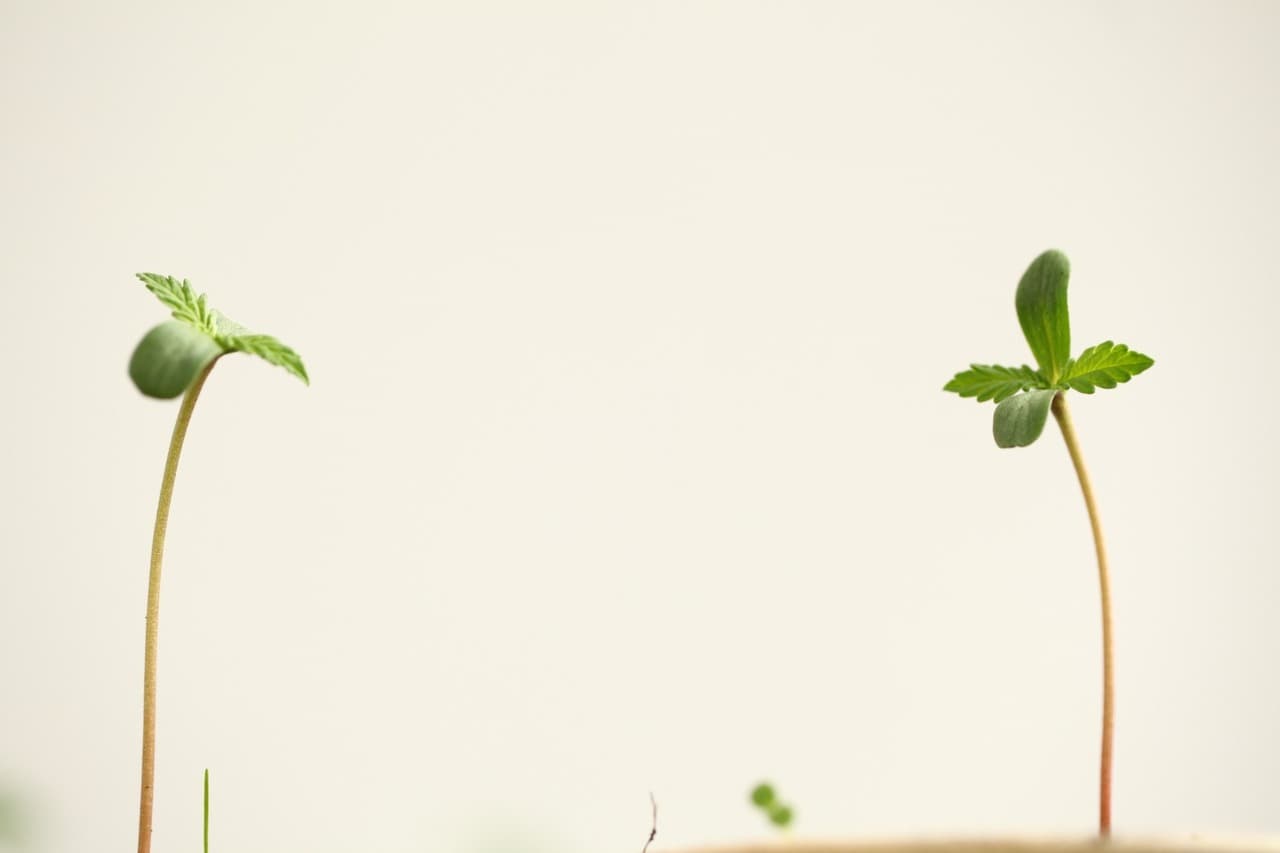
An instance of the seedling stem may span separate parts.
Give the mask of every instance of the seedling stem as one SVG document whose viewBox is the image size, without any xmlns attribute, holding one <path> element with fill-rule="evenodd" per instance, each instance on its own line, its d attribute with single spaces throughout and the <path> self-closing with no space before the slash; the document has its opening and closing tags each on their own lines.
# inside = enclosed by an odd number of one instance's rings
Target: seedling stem
<svg viewBox="0 0 1280 853">
<path fill-rule="evenodd" d="M 151 845 L 154 794 L 158 635 L 160 587 L 164 545 L 175 479 L 183 445 L 195 405 L 205 381 L 216 362 L 216 357 L 197 376 L 186 392 L 175 422 L 162 479 L 153 532 L 146 612 L 142 764 L 138 848 L 139 853 L 149 853 Z"/>
<path fill-rule="evenodd" d="M 172 496 L 181 451 L 198 396 L 215 362 L 227 353 L 240 352 L 257 356 L 288 371 L 309 385 L 308 375 L 298 354 L 272 336 L 254 333 L 211 308 L 204 294 L 197 295 L 188 281 L 151 273 L 139 273 L 138 278 L 171 312 L 172 319 L 152 328 L 137 345 L 129 362 L 129 375 L 140 392 L 149 397 L 165 400 L 184 396 L 170 441 L 156 513 L 149 572 L 144 657 L 143 738 L 138 853 L 150 853 L 153 823 L 155 762 L 157 648 L 160 586 L 164 546 Z"/>
<path fill-rule="evenodd" d="M 1060 428 L 1080 485 L 1089 518 L 1096 551 L 1101 602 L 1103 670 L 1103 710 L 1100 767 L 1099 834 L 1104 837 L 1110 836 L 1111 818 L 1112 762 L 1114 730 L 1114 668 L 1112 607 L 1109 570 L 1101 523 L 1090 479 L 1082 455 L 1065 395 L 1059 392 L 1052 402 L 1051 410 Z"/>
</svg>

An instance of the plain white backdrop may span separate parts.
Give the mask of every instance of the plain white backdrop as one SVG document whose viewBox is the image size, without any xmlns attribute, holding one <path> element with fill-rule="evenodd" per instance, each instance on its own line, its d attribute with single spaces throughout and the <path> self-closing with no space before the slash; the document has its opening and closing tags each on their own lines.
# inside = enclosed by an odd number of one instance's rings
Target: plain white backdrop
<svg viewBox="0 0 1280 853">
<path fill-rule="evenodd" d="M 220 362 L 196 411 L 174 503 L 162 603 L 156 851 L 199 849 L 201 769 L 212 768 L 214 850 L 241 853 L 372 851 L 637 851 L 649 830 L 649 791 L 659 799 L 662 846 L 768 835 L 745 793 L 767 776 L 796 807 L 802 834 L 1086 833 L 1094 826 L 1099 694 L 1098 600 L 1086 516 L 1057 432 L 1025 451 L 997 451 L 990 437 L 991 408 L 940 391 L 969 361 L 1028 362 L 1011 302 L 1025 264 L 1051 245 L 1071 256 L 1074 349 L 1113 337 L 1155 357 L 1156 366 L 1124 388 L 1072 400 L 1112 546 L 1120 669 L 1115 811 L 1118 832 L 1280 832 L 1280 710 L 1274 365 L 1280 220 L 1280 5 L 1273 3 L 109 3 L 5 1 L 0 7 L 0 378 L 0 784 L 27 804 L 31 852 L 130 851 L 136 830 L 144 598 L 152 511 L 176 404 L 141 399 L 124 373 L 132 346 L 165 312 L 131 276 L 142 269 L 187 277 L 230 317 L 287 341 L 305 356 L 313 386 L 245 356 Z"/>
</svg>

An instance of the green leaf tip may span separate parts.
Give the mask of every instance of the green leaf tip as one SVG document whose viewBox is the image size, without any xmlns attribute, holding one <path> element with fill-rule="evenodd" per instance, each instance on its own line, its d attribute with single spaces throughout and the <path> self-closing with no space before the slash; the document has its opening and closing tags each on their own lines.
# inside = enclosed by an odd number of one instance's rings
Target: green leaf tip
<svg viewBox="0 0 1280 853">
<path fill-rule="evenodd" d="M 225 336 L 221 340 L 228 350 L 242 352 L 257 356 L 272 364 L 283 368 L 299 378 L 305 384 L 309 385 L 309 377 L 300 356 L 293 350 L 272 336 L 257 334 Z"/>
<path fill-rule="evenodd" d="M 195 294 L 188 281 L 184 280 L 180 282 L 174 278 L 151 273 L 140 273 L 136 275 L 151 293 L 155 295 L 162 303 L 171 309 L 173 317 L 212 337 L 216 337 L 217 331 L 214 313 L 208 306 L 206 296 Z"/>
<path fill-rule="evenodd" d="M 1091 394 L 1097 388 L 1112 389 L 1154 365 L 1154 360 L 1143 354 L 1129 349 L 1126 345 L 1106 341 L 1085 350 L 1069 364 L 1063 380 L 1069 387 L 1082 393 Z"/>
<path fill-rule="evenodd" d="M 1034 260 L 1023 275 L 1016 292 L 1015 305 L 1020 325 L 1042 373 L 1051 385 L 1057 385 L 1070 359 L 1070 331 L 1067 295 L 1070 266 L 1066 255 L 1057 250 L 1048 250 Z"/>
<path fill-rule="evenodd" d="M 944 386 L 943 390 L 955 392 L 962 397 L 974 397 L 978 402 L 993 401 L 998 403 L 1015 394 L 1032 388 L 1045 387 L 1045 380 L 1039 373 L 1028 366 L 1010 367 L 991 365 L 972 364 L 969 370 L 958 373 Z"/>
<path fill-rule="evenodd" d="M 171 312 L 174 319 L 151 330 L 137 346 L 130 361 L 129 372 L 136 386 L 145 395 L 165 399 L 181 395 L 205 366 L 218 357 L 228 352 L 241 352 L 256 356 L 285 369 L 309 385 L 309 377 L 301 358 L 296 352 L 273 337 L 251 332 L 210 307 L 204 294 L 196 294 L 188 281 L 152 273 L 139 273 L 137 277 Z"/>
<path fill-rule="evenodd" d="M 1042 433 L 1054 398 L 1059 392 L 1055 390 L 1041 390 L 1037 389 L 1014 395 L 997 405 L 993 421 L 993 434 L 997 446 L 1003 448 L 1025 447 L 1035 442 Z"/>
</svg>

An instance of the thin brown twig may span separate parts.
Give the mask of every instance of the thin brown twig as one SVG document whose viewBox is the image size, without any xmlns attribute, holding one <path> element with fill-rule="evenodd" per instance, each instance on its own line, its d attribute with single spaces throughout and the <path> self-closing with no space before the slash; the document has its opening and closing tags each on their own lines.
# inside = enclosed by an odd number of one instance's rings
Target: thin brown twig
<svg viewBox="0 0 1280 853">
<path fill-rule="evenodd" d="M 641 853 L 647 853 L 648 849 L 650 845 L 656 837 L 657 831 L 657 821 L 658 807 L 652 791 L 649 796 L 651 802 L 652 812 L 652 817 L 651 830 L 647 840 L 642 849 Z"/>
</svg>

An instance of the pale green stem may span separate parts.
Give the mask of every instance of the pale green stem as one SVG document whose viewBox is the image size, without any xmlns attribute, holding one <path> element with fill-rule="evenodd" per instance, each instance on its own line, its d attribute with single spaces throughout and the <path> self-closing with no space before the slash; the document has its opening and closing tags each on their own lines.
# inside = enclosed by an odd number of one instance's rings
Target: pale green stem
<svg viewBox="0 0 1280 853">
<path fill-rule="evenodd" d="M 209 853 L 209 772 L 206 768 L 204 772 L 203 799 L 203 853 Z"/>
<path fill-rule="evenodd" d="M 184 396 L 173 431 L 163 474 L 153 533 L 147 597 L 144 674 L 142 766 L 139 825 L 138 853 L 149 853 L 151 846 L 154 794 L 156 707 L 156 685 L 159 600 L 164 544 L 177 469 L 186 433 L 198 397 L 216 358 L 196 378 Z"/>
<path fill-rule="evenodd" d="M 1109 570 L 1100 519 L 1091 484 L 1079 446 L 1064 394 L 1060 392 L 1052 401 L 1052 410 L 1061 430 L 1081 487 L 1093 535 L 1098 568 L 1101 602 L 1103 668 L 1103 703 L 1099 803 L 1099 834 L 1105 838 L 1111 834 L 1111 803 L 1115 692 L 1112 610 Z"/>
</svg>

